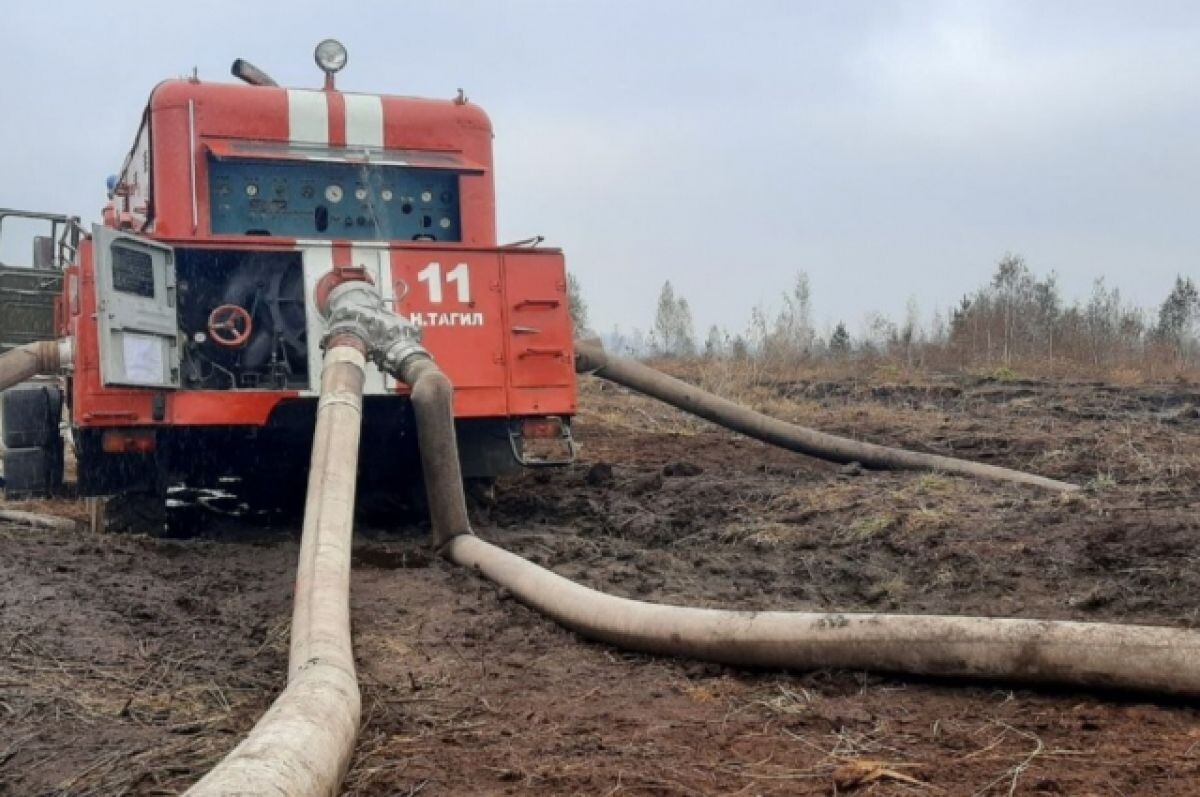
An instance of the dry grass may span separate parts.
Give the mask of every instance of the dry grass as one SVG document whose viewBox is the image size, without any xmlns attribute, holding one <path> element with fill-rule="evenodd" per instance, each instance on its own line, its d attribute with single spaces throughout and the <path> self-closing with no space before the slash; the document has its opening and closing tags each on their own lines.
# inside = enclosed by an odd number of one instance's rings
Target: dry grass
<svg viewBox="0 0 1200 797">
<path fill-rule="evenodd" d="M 932 377 L 948 375 L 1005 382 L 1025 380 L 1096 381 L 1117 386 L 1136 386 L 1167 383 L 1200 385 L 1200 365 L 1180 365 L 1172 360 L 1145 358 L 1096 364 L 1058 358 L 1017 358 L 1006 364 L 1001 362 L 964 362 L 952 356 L 921 356 L 910 360 L 884 355 L 857 355 L 843 358 L 797 358 L 793 360 L 769 362 L 755 359 L 671 360 L 651 360 L 649 364 L 685 378 L 688 373 L 702 373 L 704 380 L 687 378 L 706 387 L 760 383 L 766 380 L 829 380 L 845 382 L 862 381 L 875 383 L 926 384 Z"/>
<path fill-rule="evenodd" d="M 791 512 L 805 510 L 821 514 L 832 513 L 855 509 L 862 501 L 865 496 L 865 487 L 858 481 L 834 481 L 808 482 L 798 484 L 771 497 L 767 506 L 769 510 L 776 512 Z"/>
<path fill-rule="evenodd" d="M 42 716 L 101 732 L 115 723 L 165 731 L 174 740 L 164 745 L 160 740 L 113 749 L 79 767 L 73 775 L 59 783 L 55 793 L 78 795 L 102 795 L 130 793 L 173 794 L 191 782 L 223 754 L 225 743 L 219 731 L 260 709 L 257 699 L 244 683 L 235 688 L 213 682 L 195 684 L 188 670 L 188 656 L 146 645 L 136 658 L 120 669 L 97 666 L 79 659 L 64 659 L 33 641 L 30 634 L 19 631 L 0 638 L 7 674 L 3 680 L 7 697 L 0 704 L 6 722 L 20 723 L 30 716 Z M 22 752 L 37 758 L 57 756 L 61 751 L 45 747 L 35 734 L 11 743 L 0 755 L 0 763 Z"/>
<path fill-rule="evenodd" d="M 737 522 L 724 527 L 717 538 L 722 542 L 729 544 L 749 544 L 757 546 L 778 547 L 792 543 L 807 536 L 804 530 L 798 526 L 769 521 L 750 520 Z"/>
<path fill-rule="evenodd" d="M 835 541 L 842 542 L 865 542 L 897 526 L 899 521 L 896 515 L 889 513 L 878 513 L 857 519 L 848 526 L 835 533 Z"/>
</svg>

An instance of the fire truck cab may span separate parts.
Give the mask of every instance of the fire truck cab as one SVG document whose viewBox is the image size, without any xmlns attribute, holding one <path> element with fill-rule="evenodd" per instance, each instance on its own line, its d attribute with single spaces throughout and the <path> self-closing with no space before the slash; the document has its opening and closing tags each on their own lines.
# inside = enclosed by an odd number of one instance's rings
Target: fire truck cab
<svg viewBox="0 0 1200 797">
<path fill-rule="evenodd" d="M 241 481 L 254 493 L 303 492 L 322 358 L 323 321 L 313 301 L 317 283 L 334 268 L 363 270 L 397 311 L 422 328 L 422 341 L 454 384 L 456 421 L 465 478 L 488 479 L 526 465 L 564 463 L 574 456 L 569 424 L 576 407 L 571 325 L 561 250 L 497 243 L 491 124 L 483 110 L 462 96 L 445 100 L 341 92 L 333 75 L 346 62 L 345 48 L 329 39 L 316 49 L 326 86 L 319 90 L 283 88 L 243 60 L 233 65 L 243 84 L 171 79 L 154 87 L 129 154 L 109 185 L 102 223 L 79 235 L 66 261 L 56 315 L 57 333 L 73 341 L 74 363 L 65 387 L 81 495 Z M 360 469 L 364 489 L 386 490 L 419 474 L 407 388 L 369 366 Z"/>
</svg>

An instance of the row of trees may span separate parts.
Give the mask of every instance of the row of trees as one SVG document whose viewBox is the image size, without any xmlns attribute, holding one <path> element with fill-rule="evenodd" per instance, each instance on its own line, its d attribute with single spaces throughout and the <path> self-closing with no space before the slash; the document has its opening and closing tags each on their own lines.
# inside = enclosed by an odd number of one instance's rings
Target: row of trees
<svg viewBox="0 0 1200 797">
<path fill-rule="evenodd" d="M 948 343 L 964 361 L 1010 364 L 1017 359 L 1063 359 L 1098 366 L 1140 357 L 1152 348 L 1168 354 L 1180 364 L 1190 363 L 1196 353 L 1197 334 L 1200 330 L 1200 296 L 1192 279 L 1179 276 L 1156 313 L 1149 313 L 1125 300 L 1117 288 L 1107 286 L 1102 278 L 1096 280 L 1089 298 L 1069 306 L 1063 306 L 1054 275 L 1039 280 L 1020 257 L 1009 255 L 1000 262 L 990 284 L 963 299 L 952 315 Z"/>
<path fill-rule="evenodd" d="M 898 323 L 878 314 L 868 315 L 862 329 L 854 336 L 842 321 L 820 334 L 815 328 L 808 275 L 800 271 L 773 314 L 760 306 L 753 308 L 747 329 L 737 334 L 713 325 L 698 346 L 689 304 L 668 281 L 660 292 L 653 326 L 649 332 L 612 330 L 605 341 L 611 348 L 638 356 L 755 359 L 784 364 L 820 357 L 884 356 L 899 357 L 914 365 L 933 360 L 944 365 L 1010 367 L 1019 362 L 1063 362 L 1096 367 L 1143 361 L 1148 357 L 1182 367 L 1200 364 L 1200 293 L 1191 277 L 1178 277 L 1164 301 L 1151 312 L 1128 303 L 1118 290 L 1098 278 L 1089 297 L 1068 305 L 1063 299 L 1054 273 L 1039 278 L 1019 255 L 1005 255 L 988 283 L 966 296 L 946 316 L 938 311 L 925 323 L 914 300 L 910 300 L 903 320 Z M 577 283 L 572 281 L 572 307 L 584 313 L 575 319 L 577 328 L 586 328 L 586 309 Z"/>
</svg>

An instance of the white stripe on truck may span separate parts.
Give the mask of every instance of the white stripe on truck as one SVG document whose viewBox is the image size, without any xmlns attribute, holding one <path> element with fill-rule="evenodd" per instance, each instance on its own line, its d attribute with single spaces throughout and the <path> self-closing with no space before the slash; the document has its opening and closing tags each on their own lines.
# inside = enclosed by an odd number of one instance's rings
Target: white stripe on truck
<svg viewBox="0 0 1200 797">
<path fill-rule="evenodd" d="M 344 94 L 345 112 L 345 138 L 347 147 L 359 147 L 384 148 L 384 130 L 382 101 L 379 96 L 352 94 Z"/>
<path fill-rule="evenodd" d="M 329 130 L 327 97 L 323 91 L 287 89 L 289 126 L 288 137 L 291 142 L 329 145 Z"/>
<path fill-rule="evenodd" d="M 377 245 L 362 245 L 354 244 L 351 248 L 351 266 L 363 267 L 381 290 L 386 290 L 385 285 L 390 279 L 390 265 L 387 270 L 386 279 L 382 269 L 382 264 L 390 260 L 390 254 L 388 250 Z M 385 393 L 387 386 L 385 375 L 372 363 L 368 363 L 364 383 L 364 393 L 368 395 Z"/>
<path fill-rule="evenodd" d="M 302 254 L 303 276 L 306 318 L 306 332 L 308 356 L 309 386 L 307 394 L 315 395 L 319 394 L 321 374 L 323 365 L 323 353 L 320 344 L 325 331 L 325 324 L 315 304 L 315 288 L 320 279 L 332 270 L 333 263 L 332 248 L 328 242 L 297 241 L 298 246 Z"/>
</svg>

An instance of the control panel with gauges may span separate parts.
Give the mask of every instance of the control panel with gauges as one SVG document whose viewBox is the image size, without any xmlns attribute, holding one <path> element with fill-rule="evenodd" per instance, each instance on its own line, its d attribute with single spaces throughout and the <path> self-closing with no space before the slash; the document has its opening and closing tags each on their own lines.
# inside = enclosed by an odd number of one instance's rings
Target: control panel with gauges
<svg viewBox="0 0 1200 797">
<path fill-rule="evenodd" d="M 402 240 L 456 242 L 462 240 L 458 177 L 455 171 L 367 163 L 232 159 L 211 158 L 209 162 L 209 183 L 212 233 L 220 235 L 250 235 L 358 240 Z"/>
</svg>

